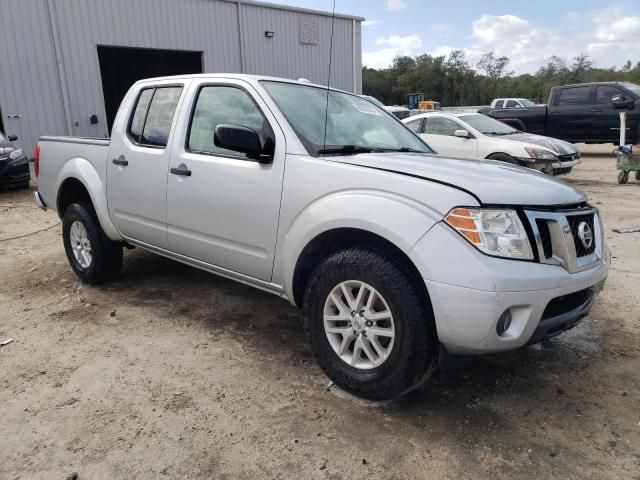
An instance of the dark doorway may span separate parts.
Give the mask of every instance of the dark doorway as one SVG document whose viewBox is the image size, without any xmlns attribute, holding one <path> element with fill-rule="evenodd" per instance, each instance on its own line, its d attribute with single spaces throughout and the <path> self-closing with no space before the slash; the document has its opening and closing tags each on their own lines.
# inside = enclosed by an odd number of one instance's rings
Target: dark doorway
<svg viewBox="0 0 640 480">
<path fill-rule="evenodd" d="M 158 76 L 202 73 L 202 52 L 104 46 L 97 46 L 102 81 L 108 129 L 110 133 L 119 106 L 129 88 L 138 80 Z"/>
</svg>

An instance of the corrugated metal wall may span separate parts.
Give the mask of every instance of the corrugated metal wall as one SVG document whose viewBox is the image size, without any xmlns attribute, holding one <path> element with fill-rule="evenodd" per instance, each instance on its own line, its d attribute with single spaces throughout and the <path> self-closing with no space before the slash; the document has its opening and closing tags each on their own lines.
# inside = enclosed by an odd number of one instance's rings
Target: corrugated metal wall
<svg viewBox="0 0 640 480">
<path fill-rule="evenodd" d="M 0 72 L 0 101 L 5 129 L 20 136 L 20 144 L 30 150 L 41 134 L 57 134 L 102 137 L 107 135 L 103 93 L 96 45 L 203 51 L 204 72 L 243 72 L 294 78 L 302 77 L 326 85 L 331 17 L 307 12 L 228 0 L 2 0 L 0 21 L 0 50 L 3 56 Z M 331 85 L 342 89 L 361 92 L 360 21 L 338 15 L 335 19 Z M 300 21 L 310 16 L 318 20 L 318 44 L 303 44 L 300 40 Z M 99 125 L 90 125 L 89 116 L 97 113 Z M 275 32 L 273 38 L 264 37 L 267 30 Z M 6 118 L 17 113 L 22 118 Z"/>
</svg>

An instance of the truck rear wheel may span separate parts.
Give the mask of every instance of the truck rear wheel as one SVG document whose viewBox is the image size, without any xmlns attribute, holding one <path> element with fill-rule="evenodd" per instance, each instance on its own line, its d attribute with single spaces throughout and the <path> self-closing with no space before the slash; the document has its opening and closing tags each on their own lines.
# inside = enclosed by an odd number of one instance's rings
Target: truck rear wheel
<svg viewBox="0 0 640 480">
<path fill-rule="evenodd" d="M 93 284 L 99 284 L 110 278 L 119 272 L 122 262 L 122 246 L 112 241 L 105 236 L 101 228 L 94 209 L 85 203 L 73 203 L 65 210 L 63 218 L 63 239 L 65 250 L 69 263 L 76 274 L 84 283 Z"/>
<path fill-rule="evenodd" d="M 321 367 L 334 383 L 354 395 L 372 400 L 385 400 L 397 397 L 415 388 L 428 379 L 435 369 L 437 356 L 437 337 L 432 313 L 415 281 L 397 261 L 383 253 L 363 248 L 354 247 L 337 252 L 329 256 L 316 267 L 306 287 L 304 300 L 305 328 L 314 354 Z"/>
</svg>

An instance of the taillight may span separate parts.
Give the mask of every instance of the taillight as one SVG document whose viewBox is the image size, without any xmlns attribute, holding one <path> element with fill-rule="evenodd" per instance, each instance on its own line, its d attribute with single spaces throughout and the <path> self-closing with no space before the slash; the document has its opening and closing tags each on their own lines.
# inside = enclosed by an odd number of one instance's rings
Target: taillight
<svg viewBox="0 0 640 480">
<path fill-rule="evenodd" d="M 40 149 L 40 145 L 36 144 L 34 148 L 33 154 L 34 158 L 34 171 L 37 178 L 39 174 Z"/>
</svg>

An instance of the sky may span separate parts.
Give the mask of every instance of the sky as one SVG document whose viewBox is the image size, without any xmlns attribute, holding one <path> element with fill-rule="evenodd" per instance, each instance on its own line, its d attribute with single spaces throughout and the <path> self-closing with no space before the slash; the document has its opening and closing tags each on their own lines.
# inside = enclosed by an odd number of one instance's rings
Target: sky
<svg viewBox="0 0 640 480">
<path fill-rule="evenodd" d="M 443 56 L 455 49 L 464 50 L 471 65 L 475 65 L 482 54 L 493 51 L 496 56 L 506 55 L 510 60 L 509 69 L 517 74 L 533 73 L 553 55 L 566 59 L 569 65 L 577 54 L 587 53 L 597 67 L 622 66 L 629 59 L 634 65 L 640 61 L 640 0 L 469 0 L 447 1 L 423 0 L 336 0 L 336 12 L 364 17 L 362 41 L 363 65 L 375 68 L 388 67 L 396 55 L 418 55 L 424 53 Z M 279 3 L 331 12 L 333 0 L 287 0 Z"/>
</svg>

